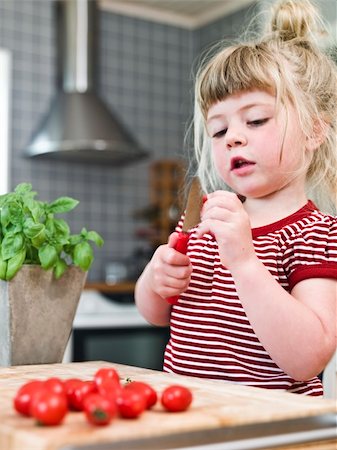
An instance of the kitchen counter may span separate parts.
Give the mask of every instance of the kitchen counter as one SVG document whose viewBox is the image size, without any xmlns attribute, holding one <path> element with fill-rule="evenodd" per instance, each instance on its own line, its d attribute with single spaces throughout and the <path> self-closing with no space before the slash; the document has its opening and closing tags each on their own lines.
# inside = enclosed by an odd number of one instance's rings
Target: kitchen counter
<svg viewBox="0 0 337 450">
<path fill-rule="evenodd" d="M 156 449 L 191 449 L 193 445 L 202 450 L 246 450 L 262 448 L 284 450 L 333 450 L 337 449 L 336 428 L 336 403 L 332 400 L 326 400 L 292 394 L 169 374 L 146 369 L 102 362 L 93 362 L 0 368 L 0 450 L 71 450 Z M 57 427 L 39 427 L 35 425 L 33 419 L 21 417 L 13 410 L 12 401 L 16 391 L 26 381 L 37 378 L 42 379 L 53 376 L 57 376 L 63 379 L 74 377 L 91 380 L 98 367 L 116 367 L 123 381 L 127 378 L 148 382 L 160 393 L 166 385 L 179 383 L 190 387 L 194 396 L 194 400 L 189 410 L 182 413 L 166 413 L 158 403 L 152 411 L 147 411 L 137 420 L 117 419 L 106 427 L 93 427 L 87 423 L 82 413 L 68 413 L 63 424 Z"/>
</svg>

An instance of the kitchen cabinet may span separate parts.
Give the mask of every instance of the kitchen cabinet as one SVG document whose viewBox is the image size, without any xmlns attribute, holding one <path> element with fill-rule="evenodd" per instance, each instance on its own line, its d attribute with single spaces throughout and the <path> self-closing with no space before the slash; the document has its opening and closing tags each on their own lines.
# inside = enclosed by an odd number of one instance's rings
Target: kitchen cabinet
<svg viewBox="0 0 337 450">
<path fill-rule="evenodd" d="M 8 450 L 32 449 L 37 450 L 71 450 L 82 444 L 82 450 L 119 449 L 168 449 L 187 448 L 198 445 L 211 450 L 248 450 L 262 448 L 253 445 L 264 439 L 265 448 L 276 448 L 280 450 L 336 450 L 336 405 L 334 401 L 220 382 L 170 374 L 129 366 L 94 361 L 79 363 L 0 368 L 0 396 L 1 400 L 0 423 L 0 448 Z M 169 384 L 184 384 L 192 390 L 194 399 L 190 409 L 182 413 L 167 413 L 159 404 L 136 420 L 116 419 L 108 427 L 94 427 L 87 424 L 82 413 L 68 413 L 63 424 L 57 427 L 40 427 L 35 425 L 32 419 L 19 416 L 12 408 L 12 399 L 17 389 L 26 381 L 37 378 L 42 379 L 53 376 L 64 378 L 78 377 L 91 380 L 98 367 L 115 367 L 119 372 L 123 382 L 128 378 L 148 382 L 160 393 Z"/>
<path fill-rule="evenodd" d="M 94 289 L 87 289 L 82 292 L 74 320 L 71 334 L 63 360 L 65 362 L 96 360 L 102 360 L 161 370 L 163 365 L 163 356 L 169 337 L 169 329 L 165 327 L 158 327 L 152 326 L 141 316 L 134 302 L 133 293 L 128 293 L 120 287 L 115 291 L 103 292 L 95 289 L 101 287 L 100 283 L 93 284 Z M 130 286 L 127 285 L 123 287 L 129 290 Z"/>
</svg>

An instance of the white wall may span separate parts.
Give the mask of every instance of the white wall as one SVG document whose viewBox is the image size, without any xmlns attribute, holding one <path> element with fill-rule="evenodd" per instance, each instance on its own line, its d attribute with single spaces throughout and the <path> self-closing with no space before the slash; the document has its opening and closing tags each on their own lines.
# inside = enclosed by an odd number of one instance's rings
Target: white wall
<svg viewBox="0 0 337 450">
<path fill-rule="evenodd" d="M 0 48 L 0 194 L 8 193 L 9 187 L 9 147 L 10 149 L 9 135 L 10 123 L 9 125 L 10 111 L 11 76 L 11 56 L 9 52 Z"/>
</svg>

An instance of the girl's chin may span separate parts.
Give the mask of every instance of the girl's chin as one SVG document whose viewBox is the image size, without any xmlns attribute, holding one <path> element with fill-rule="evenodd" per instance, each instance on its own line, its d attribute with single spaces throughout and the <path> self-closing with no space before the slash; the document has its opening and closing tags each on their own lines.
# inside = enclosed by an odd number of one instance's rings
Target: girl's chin
<svg viewBox="0 0 337 450">
<path fill-rule="evenodd" d="M 282 190 L 282 186 L 265 186 L 264 184 L 250 183 L 240 183 L 240 185 L 237 183 L 233 183 L 227 182 L 230 180 L 224 180 L 227 185 L 231 190 L 237 194 L 239 198 L 247 199 L 249 198 L 256 199 L 260 199 L 266 197 L 273 196 L 277 191 L 278 193 L 281 187 Z"/>
<path fill-rule="evenodd" d="M 239 199 L 243 202 L 250 199 L 255 200 L 262 199 L 266 198 L 265 199 L 272 197 L 274 194 L 274 192 L 270 193 L 272 192 L 250 191 L 240 191 L 242 192 L 235 191 Z"/>
<path fill-rule="evenodd" d="M 245 185 L 242 184 L 239 186 L 233 184 L 232 186 L 228 183 L 230 187 L 239 197 L 256 199 L 260 199 L 266 197 L 266 198 L 272 196 L 281 190 L 283 186 L 276 185 L 272 187 L 271 186 L 267 186 L 260 184 L 261 185 L 249 183 Z"/>
</svg>

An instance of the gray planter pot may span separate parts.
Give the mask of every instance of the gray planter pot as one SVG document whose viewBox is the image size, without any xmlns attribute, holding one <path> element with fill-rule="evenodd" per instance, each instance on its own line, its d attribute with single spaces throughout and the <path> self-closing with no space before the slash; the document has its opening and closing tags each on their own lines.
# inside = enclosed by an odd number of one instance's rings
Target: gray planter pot
<svg viewBox="0 0 337 450">
<path fill-rule="evenodd" d="M 0 366 L 58 363 L 62 361 L 65 350 L 70 334 L 79 299 L 85 283 L 87 273 L 74 266 L 69 268 L 59 280 L 55 279 L 51 270 L 45 271 L 40 266 L 24 265 L 10 282 L 0 281 Z"/>
</svg>

